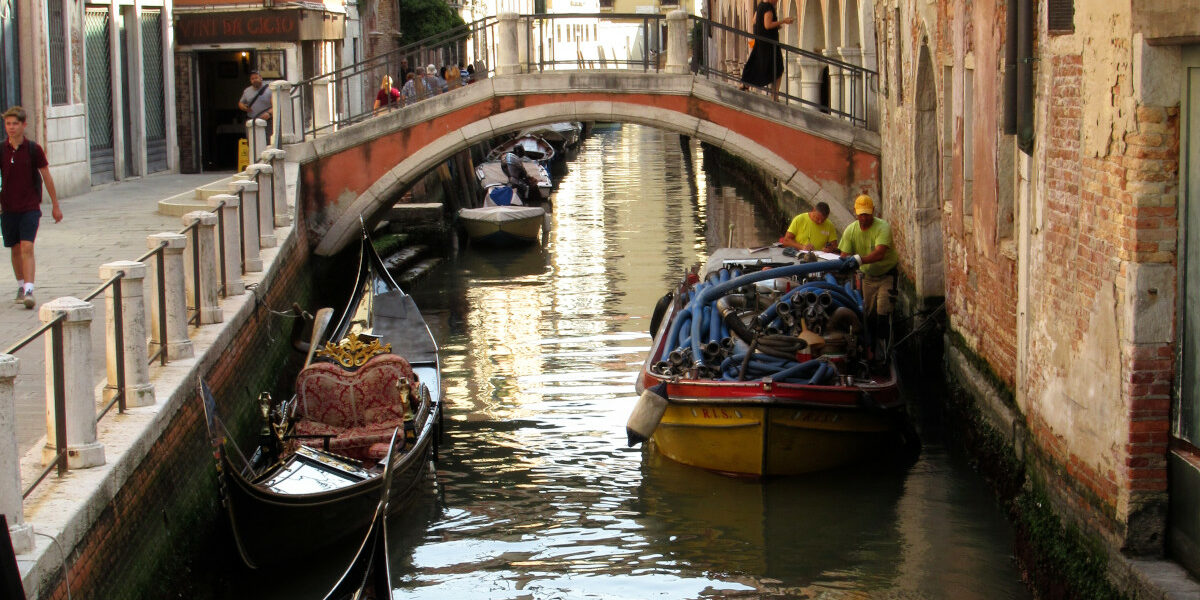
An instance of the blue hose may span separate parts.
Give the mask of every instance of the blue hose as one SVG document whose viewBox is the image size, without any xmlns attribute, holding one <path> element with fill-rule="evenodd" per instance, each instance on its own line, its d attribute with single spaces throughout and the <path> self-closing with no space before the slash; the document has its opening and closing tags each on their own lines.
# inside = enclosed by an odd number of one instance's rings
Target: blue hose
<svg viewBox="0 0 1200 600">
<path fill-rule="evenodd" d="M 836 260 L 794 265 L 753 272 L 710 287 L 699 293 L 696 298 L 700 305 L 707 304 L 716 300 L 726 293 L 749 284 L 768 279 L 810 274 L 815 272 L 841 270 L 846 262 L 842 260 Z M 704 360 L 699 348 L 700 322 L 694 318 L 691 324 L 691 344 L 693 355 L 697 362 L 704 364 Z M 695 318 L 698 308 L 693 308 L 692 313 Z"/>
</svg>

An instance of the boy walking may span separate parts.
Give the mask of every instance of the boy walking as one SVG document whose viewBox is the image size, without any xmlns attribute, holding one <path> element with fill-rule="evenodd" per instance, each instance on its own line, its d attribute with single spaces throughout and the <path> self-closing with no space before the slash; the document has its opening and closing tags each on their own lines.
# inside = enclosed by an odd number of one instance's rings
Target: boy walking
<svg viewBox="0 0 1200 600">
<path fill-rule="evenodd" d="M 41 215 L 42 186 L 44 182 L 52 203 L 52 216 L 57 224 L 63 217 L 44 151 L 38 144 L 25 138 L 26 111 L 18 105 L 2 113 L 7 141 L 0 148 L 0 232 L 5 247 L 10 248 L 12 264 L 18 287 L 15 302 L 31 309 L 35 307 L 34 286 L 35 271 L 34 254 L 34 243 Z"/>
</svg>

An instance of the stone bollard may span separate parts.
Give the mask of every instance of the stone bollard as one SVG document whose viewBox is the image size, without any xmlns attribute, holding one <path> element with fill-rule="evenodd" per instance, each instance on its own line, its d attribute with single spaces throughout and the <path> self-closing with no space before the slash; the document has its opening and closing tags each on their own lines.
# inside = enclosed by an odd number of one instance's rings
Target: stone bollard
<svg viewBox="0 0 1200 600">
<path fill-rule="evenodd" d="M 689 70 L 688 62 L 689 58 L 687 39 L 688 32 L 687 27 L 687 12 L 680 10 L 676 10 L 667 13 L 667 59 L 664 71 L 670 74 L 687 74 Z"/>
<path fill-rule="evenodd" d="M 211 211 L 219 217 L 215 241 L 216 246 L 217 288 L 226 297 L 243 294 L 245 290 L 243 279 L 243 251 L 239 221 L 240 217 L 240 196 L 232 193 L 212 195 L 208 201 Z M 221 253 L 222 249 L 224 258 L 222 263 Z M 231 189 L 236 189 L 231 184 Z"/>
<path fill-rule="evenodd" d="M 266 131 L 267 121 L 263 119 L 251 119 L 246 121 L 247 135 L 249 142 L 249 156 L 252 157 L 258 155 L 267 148 L 266 135 Z"/>
<path fill-rule="evenodd" d="M 115 284 L 105 290 L 106 310 L 106 362 L 108 383 L 104 391 L 104 400 L 106 404 L 115 396 L 118 389 L 116 348 L 117 344 L 116 311 L 120 311 L 122 323 L 121 345 L 123 350 L 124 390 L 125 403 L 127 407 L 149 406 L 155 403 L 154 387 L 149 381 L 149 370 L 146 359 L 148 355 L 146 317 L 143 289 L 146 267 L 145 263 L 129 261 L 118 261 L 100 265 L 99 274 L 102 281 L 107 281 L 119 272 L 125 272 L 119 283 L 121 287 L 121 299 L 119 307 L 115 301 Z"/>
<path fill-rule="evenodd" d="M 269 248 L 277 246 L 277 240 L 274 232 L 273 201 L 274 192 L 273 167 L 265 163 L 256 163 L 247 167 L 246 171 L 253 175 L 253 180 L 258 183 L 257 202 L 258 226 L 260 248 Z"/>
<path fill-rule="evenodd" d="M 97 415 L 94 382 L 90 367 L 92 349 L 90 329 L 94 310 L 93 304 L 73 297 L 60 297 L 43 304 L 38 311 L 42 323 L 48 323 L 63 314 L 61 348 L 57 348 L 51 331 L 47 335 L 45 359 L 46 371 L 46 421 L 47 441 L 43 453 L 43 464 L 48 465 L 56 461 L 57 437 L 55 387 L 55 351 L 61 352 L 63 372 L 59 374 L 64 391 L 67 464 L 71 470 L 103 465 L 105 461 L 104 446 L 97 441 L 96 421 Z"/>
<path fill-rule="evenodd" d="M 496 48 L 497 60 L 495 71 L 497 75 L 512 75 L 521 73 L 521 65 L 519 61 L 519 37 L 518 30 L 519 14 L 510 12 L 505 12 L 498 15 Z"/>
<path fill-rule="evenodd" d="M 314 113 L 313 120 L 315 135 L 327 134 L 335 131 L 335 92 L 334 81 L 332 77 L 323 77 L 312 82 L 313 90 L 313 109 Z"/>
<path fill-rule="evenodd" d="M 241 264 L 243 272 L 260 272 L 264 269 L 261 257 L 258 206 L 258 184 L 252 180 L 244 181 L 234 181 L 229 185 L 230 194 L 238 197 L 241 214 L 240 221 L 233 230 L 240 238 Z M 230 230 L 227 225 L 227 235 Z"/>
<path fill-rule="evenodd" d="M 854 118 L 860 118 L 864 116 L 863 106 L 865 97 L 865 77 L 861 71 L 853 72 L 847 71 L 843 79 L 843 89 L 844 93 L 843 104 L 843 110 L 848 113 Z M 846 47 L 839 47 L 838 52 L 842 61 L 860 67 L 863 53 L 860 48 Z"/>
<path fill-rule="evenodd" d="M 291 222 L 287 210 L 286 169 L 285 165 L 286 151 L 275 149 L 271 149 L 263 152 L 261 159 L 272 167 L 272 186 L 271 184 L 274 225 L 276 227 L 285 227 Z"/>
<path fill-rule="evenodd" d="M 283 80 L 276 80 L 268 83 L 272 96 L 273 132 L 272 145 L 277 148 L 284 144 L 298 143 L 300 140 L 297 134 L 298 128 L 295 121 L 295 113 L 292 102 L 291 95 L 293 86 L 290 82 Z"/>
<path fill-rule="evenodd" d="M 815 58 L 799 57 L 797 61 L 800 73 L 800 95 L 802 99 L 814 106 L 820 105 L 821 97 L 820 90 L 822 83 L 821 78 L 821 74 L 825 64 Z"/>
<path fill-rule="evenodd" d="M 185 267 L 183 255 L 187 244 L 187 235 L 165 232 L 148 236 L 147 241 L 148 248 L 155 248 L 165 241 L 161 256 L 163 263 L 163 278 L 165 285 L 166 328 L 163 332 L 159 316 L 164 307 L 159 305 L 158 287 L 159 277 L 157 265 L 152 265 L 148 272 L 147 287 L 150 292 L 150 308 L 148 312 L 150 323 L 150 351 L 157 351 L 165 342 L 168 361 L 194 357 L 194 348 L 188 336 L 188 323 Z"/>
<path fill-rule="evenodd" d="M 23 522 L 23 492 L 21 484 L 19 447 L 16 429 L 16 412 L 14 390 L 14 381 L 18 371 L 19 361 L 15 356 L 0 353 L 0 512 L 6 516 L 9 525 L 8 530 L 16 555 L 30 551 L 33 547 L 33 527 Z"/>
<path fill-rule="evenodd" d="M 186 303 L 199 305 L 189 307 L 199 309 L 199 325 L 223 322 L 223 313 L 218 303 L 219 277 L 219 266 L 217 261 L 216 238 L 217 215 L 204 211 L 194 211 L 183 215 L 182 220 L 185 225 L 197 224 L 189 238 L 189 249 L 184 252 Z"/>
</svg>

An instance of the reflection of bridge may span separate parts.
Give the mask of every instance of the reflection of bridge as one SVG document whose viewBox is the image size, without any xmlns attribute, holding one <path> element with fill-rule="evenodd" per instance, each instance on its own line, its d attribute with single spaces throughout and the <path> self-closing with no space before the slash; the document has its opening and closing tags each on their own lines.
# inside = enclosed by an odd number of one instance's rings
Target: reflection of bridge
<svg viewBox="0 0 1200 600">
<path fill-rule="evenodd" d="M 785 102 L 776 102 L 763 95 L 742 92 L 702 69 L 690 70 L 687 44 L 688 16 L 679 11 L 667 17 L 666 61 L 662 68 L 647 62 L 644 69 L 583 70 L 534 72 L 541 66 L 532 61 L 528 39 L 517 26 L 528 19 L 508 14 L 488 26 L 495 66 L 493 77 L 379 116 L 347 114 L 346 100 L 336 98 L 351 78 L 374 79 L 374 66 L 354 67 L 300 84 L 295 103 L 284 101 L 288 85 L 275 84 L 281 136 L 290 159 L 301 163 L 301 190 L 297 197 L 320 254 L 333 254 L 356 236 L 360 214 L 368 218 L 389 205 L 432 167 L 469 146 L 527 126 L 562 121 L 607 121 L 640 123 L 694 137 L 717 146 L 776 176 L 781 187 L 810 202 L 828 201 L 840 223 L 850 220 L 849 203 L 862 190 L 875 191 L 879 183 L 880 136 L 860 125 L 867 123 L 865 93 L 850 97 L 844 111 L 784 95 Z M 867 89 L 870 72 L 832 60 L 829 67 L 846 71 L 847 88 Z"/>
</svg>

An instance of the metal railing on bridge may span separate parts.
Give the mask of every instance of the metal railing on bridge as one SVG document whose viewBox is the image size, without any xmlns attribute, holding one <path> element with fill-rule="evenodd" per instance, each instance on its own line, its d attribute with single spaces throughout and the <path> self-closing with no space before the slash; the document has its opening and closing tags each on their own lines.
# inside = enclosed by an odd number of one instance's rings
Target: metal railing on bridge
<svg viewBox="0 0 1200 600">
<path fill-rule="evenodd" d="M 857 126 L 868 127 L 869 97 L 876 92 L 878 81 L 875 70 L 745 32 L 702 17 L 688 16 L 682 23 L 689 39 L 682 49 L 686 56 L 667 57 L 670 19 L 662 14 L 618 14 L 606 13 L 563 13 L 518 15 L 514 68 L 526 73 L 571 70 L 615 69 L 662 72 L 667 64 L 682 64 L 699 76 L 740 86 L 741 69 L 750 43 L 771 46 L 782 58 L 782 69 L 771 74 L 781 83 L 777 94 L 769 87 L 760 88 L 781 103 L 801 105 L 848 121 Z M 288 95 L 293 132 L 293 140 L 300 141 L 389 111 L 400 110 L 441 92 L 442 81 L 426 76 L 426 81 L 403 82 L 398 79 L 406 67 L 416 74 L 424 73 L 423 64 L 454 69 L 471 66 L 476 80 L 489 76 L 489 67 L 500 66 L 507 49 L 500 47 L 502 18 L 486 17 L 381 55 L 296 83 Z M 383 102 L 375 103 L 385 75 L 391 77 L 401 96 L 395 100 L 388 89 Z M 625 47 L 606 46 L 603 40 L 626 39 Z M 445 90 L 452 92 L 457 78 L 450 77 Z M 275 136 L 276 147 L 287 142 Z"/>
</svg>

